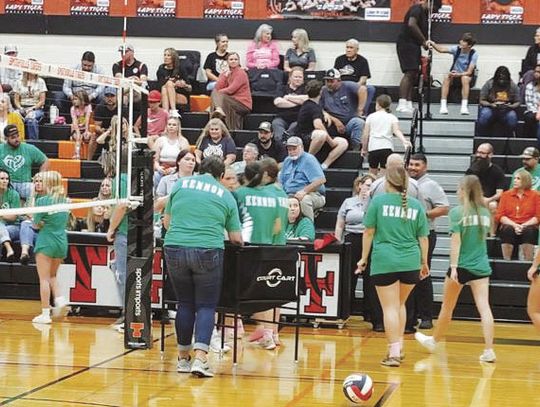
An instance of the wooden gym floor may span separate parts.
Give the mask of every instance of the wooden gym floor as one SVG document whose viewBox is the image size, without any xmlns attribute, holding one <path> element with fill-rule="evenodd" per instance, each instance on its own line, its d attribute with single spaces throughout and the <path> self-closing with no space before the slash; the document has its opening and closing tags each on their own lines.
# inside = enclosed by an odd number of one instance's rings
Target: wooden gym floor
<svg viewBox="0 0 540 407">
<path fill-rule="evenodd" d="M 171 325 L 167 327 L 166 351 L 163 360 L 160 356 L 157 324 L 154 331 L 155 347 L 150 350 L 124 350 L 122 336 L 110 327 L 111 319 L 78 317 L 66 318 L 49 326 L 33 325 L 29 320 L 39 312 L 39 303 L 28 301 L 0 300 L 0 405 L 21 406 L 232 406 L 350 406 L 342 394 L 342 380 L 353 372 L 367 372 L 375 382 L 374 394 L 365 406 L 540 406 L 540 337 L 530 325 L 498 323 L 496 327 L 497 364 L 480 364 L 478 357 L 482 350 L 480 323 L 455 321 L 451 326 L 444 351 L 430 356 L 416 343 L 411 334 L 406 337 L 406 359 L 400 368 L 388 368 L 378 365 L 386 350 L 385 335 L 371 332 L 368 325 L 355 317 L 341 330 L 330 328 L 301 328 L 300 360 L 296 366 L 293 360 L 293 335 L 289 328 L 281 333 L 283 346 L 271 352 L 246 345 L 241 352 L 238 367 L 232 368 L 232 354 L 219 360 L 216 355 L 210 356 L 218 375 L 211 379 L 199 379 L 176 372 L 176 347 Z"/>
</svg>

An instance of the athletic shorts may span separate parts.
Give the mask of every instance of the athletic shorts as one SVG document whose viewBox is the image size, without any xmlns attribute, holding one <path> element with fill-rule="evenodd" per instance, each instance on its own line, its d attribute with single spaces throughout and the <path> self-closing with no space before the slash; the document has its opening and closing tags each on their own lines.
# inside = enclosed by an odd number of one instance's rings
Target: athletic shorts
<svg viewBox="0 0 540 407">
<path fill-rule="evenodd" d="M 538 228 L 535 226 L 529 226 L 525 227 L 521 235 L 516 234 L 513 227 L 509 225 L 505 225 L 501 224 L 499 228 L 498 233 L 502 243 L 515 245 L 528 244 L 536 245 L 538 241 Z"/>
<path fill-rule="evenodd" d="M 378 150 L 368 151 L 368 163 L 370 168 L 386 168 L 386 164 L 388 156 L 393 153 L 392 149 L 382 149 Z"/>
<path fill-rule="evenodd" d="M 417 284 L 420 280 L 419 270 L 414 270 L 412 271 L 394 272 L 390 273 L 380 274 L 370 276 L 372 283 L 376 286 L 388 286 L 398 281 L 404 284 L 409 284 L 413 285 Z"/>
<path fill-rule="evenodd" d="M 463 285 L 467 284 L 470 281 L 477 280 L 489 277 L 490 276 L 479 276 L 475 274 L 464 268 L 458 267 L 457 270 L 458 278 L 458 282 Z M 451 272 L 451 268 L 449 268 L 447 272 L 447 275 L 450 279 Z"/>
<path fill-rule="evenodd" d="M 397 42 L 397 52 L 398 58 L 402 72 L 404 73 L 408 71 L 419 71 L 420 67 L 421 57 L 421 50 L 419 45 L 413 43 L 407 42 Z"/>
</svg>

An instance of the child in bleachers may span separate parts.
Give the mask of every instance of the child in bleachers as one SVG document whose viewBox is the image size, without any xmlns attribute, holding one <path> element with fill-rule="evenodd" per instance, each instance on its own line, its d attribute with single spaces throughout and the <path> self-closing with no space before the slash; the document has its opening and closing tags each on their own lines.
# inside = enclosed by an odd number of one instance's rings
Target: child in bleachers
<svg viewBox="0 0 540 407">
<path fill-rule="evenodd" d="M 75 153 L 73 157 L 75 159 L 80 159 L 80 151 L 82 142 L 88 143 L 90 140 L 90 133 L 89 129 L 92 110 L 89 97 L 85 91 L 76 91 L 73 96 L 72 102 L 72 106 L 70 111 L 72 123 L 71 128 L 71 139 L 76 142 L 75 149 Z"/>
</svg>

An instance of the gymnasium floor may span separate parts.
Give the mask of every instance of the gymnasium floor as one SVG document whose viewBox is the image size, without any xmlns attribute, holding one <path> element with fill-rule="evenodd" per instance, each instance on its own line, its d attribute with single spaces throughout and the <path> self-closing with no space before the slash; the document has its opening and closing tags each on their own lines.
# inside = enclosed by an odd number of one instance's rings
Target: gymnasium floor
<svg viewBox="0 0 540 407">
<path fill-rule="evenodd" d="M 482 349 L 480 325 L 475 322 L 453 322 L 444 351 L 434 355 L 426 354 L 410 335 L 406 339 L 406 359 L 400 368 L 388 368 L 378 365 L 386 350 L 384 334 L 371 333 L 367 324 L 354 317 L 342 331 L 332 328 L 303 328 L 301 332 L 300 357 L 297 366 L 293 361 L 293 334 L 287 329 L 281 335 L 284 345 L 272 352 L 246 346 L 241 353 L 238 366 L 233 368 L 231 354 L 220 360 L 213 354 L 212 359 L 218 374 L 213 379 L 199 379 L 176 373 L 175 338 L 169 325 L 164 360 L 160 358 L 157 324 L 154 331 L 155 347 L 150 350 L 126 351 L 123 347 L 123 337 L 109 326 L 112 320 L 101 318 L 66 318 L 49 326 L 33 325 L 29 320 L 39 312 L 39 302 L 0 300 L 0 405 L 21 406 L 197 406 L 243 407 L 254 406 L 350 406 L 342 394 L 342 380 L 353 372 L 367 372 L 375 382 L 374 395 L 364 406 L 540 406 L 540 337 L 529 324 L 496 324 L 498 362 L 492 365 L 478 363 L 478 357 Z"/>
</svg>

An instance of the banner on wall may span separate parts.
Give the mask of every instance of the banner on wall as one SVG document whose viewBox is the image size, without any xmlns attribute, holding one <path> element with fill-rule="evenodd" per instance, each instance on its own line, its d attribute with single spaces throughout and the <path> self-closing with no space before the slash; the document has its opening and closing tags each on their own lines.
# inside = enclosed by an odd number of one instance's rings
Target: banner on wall
<svg viewBox="0 0 540 407">
<path fill-rule="evenodd" d="M 176 17 L 176 0 L 137 0 L 137 16 L 142 17 Z"/>
<path fill-rule="evenodd" d="M 436 22 L 451 23 L 452 19 L 453 6 L 454 0 L 443 0 L 440 8 L 432 13 L 432 21 Z"/>
<path fill-rule="evenodd" d="M 204 18 L 215 18 L 238 19 L 242 19 L 244 16 L 244 0 L 239 1 L 219 0 L 204 0 L 203 11 Z"/>
<path fill-rule="evenodd" d="M 267 7 L 269 18 L 291 18 L 314 19 L 361 19 L 379 21 L 389 21 L 391 17 L 391 0 L 267 0 Z"/>
<path fill-rule="evenodd" d="M 109 0 L 70 0 L 70 14 L 73 15 L 102 16 L 109 16 Z"/>
<path fill-rule="evenodd" d="M 43 14 L 43 4 L 44 0 L 5 0 L 5 14 Z"/>
<path fill-rule="evenodd" d="M 481 0 L 481 24 L 523 24 L 524 0 Z"/>
</svg>

